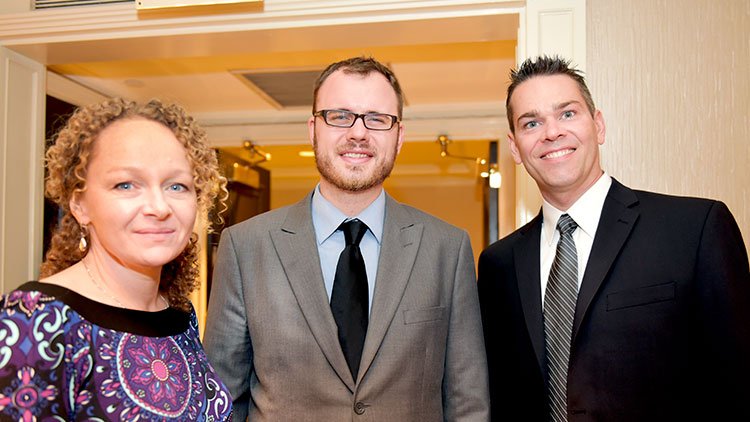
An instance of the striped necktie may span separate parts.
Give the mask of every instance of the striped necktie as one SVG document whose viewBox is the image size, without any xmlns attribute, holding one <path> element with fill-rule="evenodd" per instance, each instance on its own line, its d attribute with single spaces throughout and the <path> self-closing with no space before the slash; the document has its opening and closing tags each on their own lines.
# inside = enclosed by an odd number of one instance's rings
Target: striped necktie
<svg viewBox="0 0 750 422">
<path fill-rule="evenodd" d="M 554 422 L 567 422 L 567 382 L 572 330 L 577 294 L 578 264 L 576 246 L 572 234 L 578 226 L 568 214 L 563 214 L 560 218 L 557 225 L 560 235 L 555 258 L 552 265 L 546 289 L 544 305 L 544 322 L 548 379 L 548 401 L 550 409 L 550 420 Z"/>
</svg>

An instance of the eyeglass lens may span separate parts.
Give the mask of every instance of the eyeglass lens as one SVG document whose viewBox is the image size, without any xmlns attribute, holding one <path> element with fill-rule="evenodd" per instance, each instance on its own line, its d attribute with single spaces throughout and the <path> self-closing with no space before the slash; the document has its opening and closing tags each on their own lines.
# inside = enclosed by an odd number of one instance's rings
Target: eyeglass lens
<svg viewBox="0 0 750 422">
<path fill-rule="evenodd" d="M 362 117 L 365 127 L 372 130 L 388 130 L 395 124 L 395 117 L 387 114 L 379 113 L 358 114 L 344 110 L 326 110 L 321 112 L 326 123 L 332 126 L 349 128 L 353 126 L 357 118 Z"/>
</svg>

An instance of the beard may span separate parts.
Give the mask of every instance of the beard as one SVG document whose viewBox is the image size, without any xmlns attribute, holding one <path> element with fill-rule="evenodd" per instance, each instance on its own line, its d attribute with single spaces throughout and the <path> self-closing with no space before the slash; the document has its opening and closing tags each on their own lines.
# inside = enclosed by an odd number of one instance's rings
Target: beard
<svg viewBox="0 0 750 422">
<path fill-rule="evenodd" d="M 317 136 L 315 135 L 313 139 L 313 147 L 315 155 L 315 160 L 317 168 L 322 178 L 337 188 L 343 191 L 354 192 L 358 192 L 367 190 L 382 184 L 392 171 L 398 151 L 398 146 L 395 144 L 391 156 L 383 156 L 382 162 L 375 162 L 376 166 L 368 172 L 367 165 L 346 165 L 350 174 L 345 174 L 345 172 L 336 168 L 330 155 L 325 155 L 321 154 L 318 148 Z M 356 142 L 348 141 L 345 147 L 350 148 L 354 146 L 368 148 L 368 142 Z"/>
</svg>

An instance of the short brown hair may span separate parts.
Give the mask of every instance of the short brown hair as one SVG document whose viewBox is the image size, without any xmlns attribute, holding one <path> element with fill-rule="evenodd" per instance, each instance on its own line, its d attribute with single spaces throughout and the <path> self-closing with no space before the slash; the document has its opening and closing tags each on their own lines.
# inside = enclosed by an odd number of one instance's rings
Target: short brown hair
<svg viewBox="0 0 750 422">
<path fill-rule="evenodd" d="M 556 56 L 547 56 L 545 55 L 534 58 L 526 59 L 517 69 L 511 70 L 510 77 L 511 82 L 507 90 L 506 105 L 506 112 L 510 130 L 514 134 L 513 111 L 511 105 L 511 98 L 513 93 L 518 86 L 525 81 L 537 76 L 565 75 L 573 79 L 577 84 L 592 117 L 596 110 L 592 97 L 584 79 L 583 72 L 570 66 L 572 61 Z"/>
<path fill-rule="evenodd" d="M 73 114 L 56 136 L 55 144 L 47 150 L 46 159 L 48 174 L 46 178 L 46 196 L 59 207 L 61 218 L 53 230 L 51 244 L 41 268 L 41 277 L 50 276 L 80 261 L 86 254 L 77 248 L 82 231 L 70 210 L 70 199 L 77 193 L 85 190 L 87 169 L 96 140 L 102 131 L 116 121 L 131 118 L 143 118 L 160 123 L 169 128 L 184 147 L 191 165 L 196 192 L 199 213 L 210 230 L 210 223 L 207 218 L 208 212 L 218 204 L 223 204 L 227 196 L 226 179 L 219 173 L 217 156 L 209 146 L 205 132 L 181 106 L 174 104 L 164 104 L 158 100 L 152 100 L 146 103 L 138 103 L 114 97 L 99 103 L 80 108 Z M 189 294 L 197 285 L 198 268 L 197 263 L 197 236 L 194 232 L 187 247 L 180 255 L 162 268 L 159 290 L 167 296 L 171 305 L 186 310 L 190 307 Z"/>
<path fill-rule="evenodd" d="M 336 71 L 341 70 L 347 74 L 357 74 L 364 77 L 374 72 L 382 74 L 388 81 L 396 94 L 398 102 L 398 119 L 402 118 L 404 98 L 402 89 L 394 73 L 388 67 L 371 57 L 367 57 L 359 56 L 336 62 L 328 66 L 320 75 L 314 84 L 312 112 L 316 114 L 317 98 L 319 89 L 327 78 Z"/>
</svg>

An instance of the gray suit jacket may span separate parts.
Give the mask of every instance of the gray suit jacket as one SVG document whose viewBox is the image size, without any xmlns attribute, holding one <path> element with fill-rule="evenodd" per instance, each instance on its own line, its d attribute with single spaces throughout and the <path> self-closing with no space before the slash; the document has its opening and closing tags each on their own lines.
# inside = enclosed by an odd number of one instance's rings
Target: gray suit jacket
<svg viewBox="0 0 750 422">
<path fill-rule="evenodd" d="M 369 325 L 357 380 L 353 380 L 338 342 L 337 331 L 324 285 L 311 216 L 311 194 L 295 205 L 268 212 L 226 229 L 221 236 L 206 327 L 205 347 L 211 362 L 233 395 L 236 420 L 267 421 L 485 421 L 489 419 L 488 381 L 471 246 L 466 233 L 425 213 L 398 203 L 387 195 L 383 237 Z"/>
</svg>

